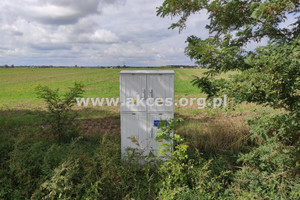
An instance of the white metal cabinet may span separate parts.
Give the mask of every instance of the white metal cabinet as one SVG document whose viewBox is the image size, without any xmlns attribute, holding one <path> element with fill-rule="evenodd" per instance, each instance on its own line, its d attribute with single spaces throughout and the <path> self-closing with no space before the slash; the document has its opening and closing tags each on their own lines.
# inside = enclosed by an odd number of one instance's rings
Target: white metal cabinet
<svg viewBox="0 0 300 200">
<path fill-rule="evenodd" d="M 167 98 L 174 98 L 174 75 L 170 74 L 165 74 L 161 73 L 159 74 L 149 74 L 147 77 L 147 81 L 148 93 L 150 98 L 157 99 L 157 103 L 152 106 L 148 106 L 148 111 L 168 111 L 172 112 L 173 110 L 173 105 L 166 106 L 166 102 Z M 157 98 L 162 98 L 163 100 L 162 102 L 161 100 Z"/>
<path fill-rule="evenodd" d="M 121 145 L 122 153 L 125 153 L 126 148 L 134 148 L 141 151 L 147 151 L 149 146 L 150 141 L 149 140 L 147 134 L 147 117 L 145 113 L 141 112 L 134 112 L 132 113 L 126 113 L 121 115 Z"/>
<path fill-rule="evenodd" d="M 136 102 L 138 100 L 138 96 L 140 98 L 145 98 L 146 92 L 146 76 L 145 74 L 137 73 L 125 73 L 120 76 L 120 96 L 121 108 L 121 112 L 146 111 L 146 106 L 141 104 L 142 105 L 137 105 Z M 135 103 L 131 104 L 126 103 L 129 98 L 133 98 L 134 102 Z"/>
<path fill-rule="evenodd" d="M 121 115 L 121 143 L 122 155 L 124 155 L 126 148 L 134 148 L 141 151 L 146 155 L 151 151 L 155 155 L 157 155 L 157 147 L 165 141 L 159 142 L 155 141 L 158 129 L 155 123 L 161 120 L 167 120 L 173 118 L 174 112 L 174 71 L 168 70 L 154 70 L 132 71 L 127 70 L 120 72 L 120 95 L 121 109 L 120 107 Z M 129 106 L 128 102 L 128 98 L 132 98 L 138 102 L 138 96 L 144 99 L 144 104 L 140 105 L 135 105 L 135 102 Z M 156 98 L 162 98 L 164 101 L 158 101 L 158 105 L 153 105 Z M 165 104 L 166 98 L 169 98 L 171 105 L 167 106 Z M 147 105 L 147 99 L 153 100 L 148 102 L 152 105 Z"/>
</svg>

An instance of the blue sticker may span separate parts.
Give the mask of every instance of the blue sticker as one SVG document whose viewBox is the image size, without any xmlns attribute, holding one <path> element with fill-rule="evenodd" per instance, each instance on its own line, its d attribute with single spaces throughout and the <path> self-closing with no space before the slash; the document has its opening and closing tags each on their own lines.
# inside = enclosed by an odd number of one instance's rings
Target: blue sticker
<svg viewBox="0 0 300 200">
<path fill-rule="evenodd" d="M 158 127 L 160 122 L 163 122 L 164 121 L 167 127 L 167 120 L 154 120 L 154 126 Z"/>
<path fill-rule="evenodd" d="M 159 121 L 161 120 L 154 120 L 154 126 L 158 127 L 157 126 L 159 125 Z"/>
</svg>

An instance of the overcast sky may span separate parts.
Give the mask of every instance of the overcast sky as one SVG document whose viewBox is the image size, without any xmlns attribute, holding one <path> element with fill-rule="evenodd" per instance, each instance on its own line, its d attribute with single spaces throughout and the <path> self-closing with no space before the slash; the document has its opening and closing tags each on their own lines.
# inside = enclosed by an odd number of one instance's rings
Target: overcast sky
<svg viewBox="0 0 300 200">
<path fill-rule="evenodd" d="M 156 8 L 162 4 L 163 0 L 50 0 L 0 0 L 0 65 L 71 65 L 123 65 L 146 66 L 158 66 L 170 64 L 193 64 L 193 61 L 184 55 L 185 41 L 187 37 L 192 34 L 203 37 L 207 37 L 207 31 L 203 28 L 207 22 L 207 17 L 205 13 L 198 14 L 190 18 L 188 22 L 188 28 L 179 35 L 178 30 L 172 30 L 168 29 L 172 21 L 170 18 L 161 18 L 156 16 Z"/>
</svg>

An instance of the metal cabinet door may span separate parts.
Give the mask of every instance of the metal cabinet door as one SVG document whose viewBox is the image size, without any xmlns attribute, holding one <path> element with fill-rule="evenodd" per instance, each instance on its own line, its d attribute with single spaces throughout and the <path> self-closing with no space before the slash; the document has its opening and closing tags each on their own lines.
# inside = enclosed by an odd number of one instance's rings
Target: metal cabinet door
<svg viewBox="0 0 300 200">
<path fill-rule="evenodd" d="M 122 113 L 121 116 L 121 144 L 122 154 L 124 154 L 126 150 L 126 148 L 134 148 L 142 152 L 147 151 L 148 149 L 149 144 L 147 132 L 147 116 L 145 112 L 138 112 L 134 113 Z"/>
<path fill-rule="evenodd" d="M 120 94 L 121 112 L 132 111 L 146 111 L 146 106 L 147 105 L 143 104 L 138 105 L 138 96 L 139 98 L 143 98 L 145 97 L 146 89 L 146 75 L 144 74 L 121 74 L 120 77 Z M 134 99 L 132 104 L 128 104 L 129 97 L 130 98 Z M 145 103 L 145 100 L 142 101 Z"/>
<path fill-rule="evenodd" d="M 148 75 L 147 79 L 148 97 L 153 98 L 154 100 L 158 98 L 163 98 L 164 101 L 158 101 L 158 104 L 155 105 L 155 104 L 148 107 L 148 111 L 171 111 L 171 113 L 174 109 L 174 75 L 164 74 L 155 74 L 151 75 Z M 171 98 L 172 105 L 170 106 L 166 106 L 166 101 L 165 103 L 166 98 Z M 152 101 L 151 104 L 153 103 Z"/>
<path fill-rule="evenodd" d="M 158 125 L 160 122 L 161 121 L 169 120 L 173 118 L 173 114 L 171 113 L 150 113 L 152 114 L 148 114 L 147 124 L 149 141 L 150 141 L 150 152 L 151 150 L 154 155 L 157 155 L 157 151 L 158 147 L 162 144 L 167 142 L 163 140 L 159 141 L 155 141 L 155 140 L 157 136 L 158 129 Z"/>
</svg>

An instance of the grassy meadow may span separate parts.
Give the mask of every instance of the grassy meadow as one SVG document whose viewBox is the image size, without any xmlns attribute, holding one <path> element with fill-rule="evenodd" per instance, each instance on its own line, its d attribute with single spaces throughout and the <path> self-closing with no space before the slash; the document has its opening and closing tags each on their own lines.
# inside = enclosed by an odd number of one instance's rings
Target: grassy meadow
<svg viewBox="0 0 300 200">
<path fill-rule="evenodd" d="M 1 79 L 0 88 L 1 92 L 0 101 L 0 107 L 15 108 L 19 107 L 22 108 L 29 108 L 41 106 L 41 101 L 36 98 L 35 88 L 40 84 L 48 86 L 51 88 L 60 88 L 62 92 L 72 86 L 75 81 L 83 83 L 85 86 L 85 97 L 119 97 L 119 73 L 122 69 L 102 69 L 98 68 L 94 69 L 90 68 L 48 68 L 44 69 L 38 68 L 29 69 L 25 68 L 16 69 L 0 69 L 0 81 Z M 175 69 L 175 94 L 179 96 L 188 95 L 199 95 L 199 90 L 190 84 L 193 75 L 201 75 L 204 70 L 190 69 Z"/>
<path fill-rule="evenodd" d="M 191 162 L 184 156 L 178 159 L 183 163 L 172 162 L 164 165 L 150 163 L 142 167 L 136 162 L 136 158 L 130 158 L 126 161 L 122 161 L 120 155 L 120 120 L 118 107 L 74 107 L 79 113 L 79 120 L 78 129 L 81 135 L 70 142 L 64 143 L 58 141 L 48 131 L 48 126 L 43 121 L 47 113 L 44 102 L 37 98 L 35 88 L 39 85 L 48 86 L 53 89 L 58 88 L 64 92 L 76 82 L 84 83 L 84 97 L 119 97 L 119 73 L 122 69 L 49 68 L 45 69 L 31 68 L 16 68 L 14 69 L 0 69 L 0 185 L 0 199 L 173 199 L 223 199 L 233 199 L 246 197 L 250 194 L 249 199 L 256 198 L 248 191 L 242 191 L 238 182 L 234 182 L 234 175 L 241 167 L 237 158 L 240 153 L 246 151 L 258 142 L 249 139 L 251 135 L 245 121 L 255 113 L 270 113 L 275 111 L 270 108 L 248 104 L 214 109 L 210 108 L 198 109 L 194 106 L 182 107 L 175 107 L 175 117 L 185 119 L 174 132 L 181 135 L 188 146 L 186 152 Z M 200 90 L 190 84 L 194 76 L 202 76 L 205 70 L 195 69 L 175 69 L 175 98 L 184 97 L 204 97 Z M 180 185 L 184 183 L 198 189 L 190 189 Z"/>
</svg>

